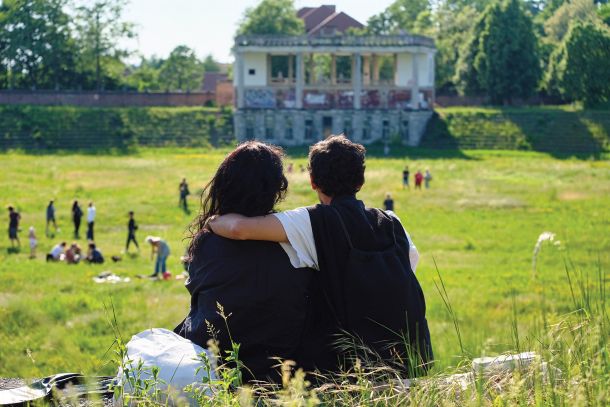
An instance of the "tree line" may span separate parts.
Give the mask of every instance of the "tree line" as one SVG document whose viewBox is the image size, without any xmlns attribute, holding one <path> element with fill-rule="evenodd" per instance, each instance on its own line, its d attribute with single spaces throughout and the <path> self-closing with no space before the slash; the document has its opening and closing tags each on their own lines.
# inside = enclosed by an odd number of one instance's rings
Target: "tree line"
<svg viewBox="0 0 610 407">
<path fill-rule="evenodd" d="M 176 46 L 167 58 L 141 57 L 137 64 L 127 62 L 136 55 L 122 44 L 136 36 L 136 26 L 123 18 L 124 9 L 129 0 L 2 0 L 0 6 L 0 89 L 107 90 L 170 91 L 187 91 L 199 89 L 205 72 L 215 72 L 220 70 L 219 64 L 209 55 L 201 61 L 192 49 L 183 45 Z"/>
<path fill-rule="evenodd" d="M 363 30 L 352 30 L 351 34 L 383 35 L 409 33 L 433 37 L 437 48 L 435 78 L 437 93 L 486 96 L 492 104 L 510 104 L 516 99 L 526 99 L 536 94 L 553 98 L 558 102 L 582 102 L 588 106 L 608 105 L 610 98 L 610 8 L 607 0 L 395 0 L 382 12 L 369 18 Z M 237 34 L 277 34 L 300 35 L 304 33 L 302 22 L 296 17 L 293 0 L 264 0 L 256 7 L 246 10 Z"/>
<path fill-rule="evenodd" d="M 510 104 L 516 99 L 526 99 L 534 95 L 550 97 L 559 102 L 581 102 L 590 107 L 610 104 L 610 5 L 607 0 L 395 0 L 382 12 L 369 18 L 364 29 L 351 32 L 356 35 L 378 35 L 408 33 L 432 37 L 437 45 L 435 85 L 439 94 L 452 94 L 486 96 L 494 104 Z M 125 89 L 141 91 L 194 90 L 200 88 L 204 73 L 221 70 L 219 65 L 210 55 L 201 61 L 191 48 L 178 45 L 167 58 L 142 58 L 138 64 L 126 63 L 135 55 L 120 44 L 136 35 L 136 27 L 122 17 L 127 0 L 1 0 L 0 8 L 0 89 Z M 293 0 L 263 0 L 245 11 L 236 34 L 273 34 L 304 35 L 303 21 L 297 18 Z"/>
</svg>

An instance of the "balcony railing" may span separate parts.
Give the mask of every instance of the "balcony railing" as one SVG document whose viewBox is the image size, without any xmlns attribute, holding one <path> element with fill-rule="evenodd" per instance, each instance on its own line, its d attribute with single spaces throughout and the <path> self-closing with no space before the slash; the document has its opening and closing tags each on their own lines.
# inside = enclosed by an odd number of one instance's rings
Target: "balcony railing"
<svg viewBox="0 0 610 407">
<path fill-rule="evenodd" d="M 235 47 L 322 47 L 326 46 L 341 47 L 390 47 L 413 46 L 423 46 L 434 48 L 434 41 L 432 38 L 416 35 L 402 34 L 404 35 L 364 35 L 360 36 L 350 35 L 341 35 L 312 37 L 304 35 L 300 36 L 268 35 L 249 35 L 236 37 L 235 42 Z"/>
</svg>

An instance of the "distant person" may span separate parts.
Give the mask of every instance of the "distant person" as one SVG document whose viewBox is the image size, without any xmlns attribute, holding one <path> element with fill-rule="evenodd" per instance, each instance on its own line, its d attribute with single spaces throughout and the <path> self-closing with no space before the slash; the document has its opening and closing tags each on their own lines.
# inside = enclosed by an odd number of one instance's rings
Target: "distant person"
<svg viewBox="0 0 610 407">
<path fill-rule="evenodd" d="M 289 163 L 287 170 L 288 173 L 293 173 L 293 163 Z"/>
<path fill-rule="evenodd" d="M 139 246 L 136 240 L 135 233 L 138 228 L 134 218 L 134 212 L 130 210 L 129 214 L 128 229 L 128 233 L 125 251 L 126 253 L 129 249 L 130 244 L 132 241 L 135 245 L 138 251 L 139 251 Z"/>
<path fill-rule="evenodd" d="M 11 242 L 11 247 L 15 249 L 15 241 L 17 247 L 20 247 L 20 241 L 18 237 L 19 229 L 19 223 L 22 216 L 11 206 L 8 207 L 9 215 L 9 228 L 8 230 L 9 234 L 9 238 Z"/>
<path fill-rule="evenodd" d="M 188 184 L 185 177 L 184 177 L 179 185 L 179 207 L 183 208 L 184 212 L 188 213 L 189 212 L 188 207 L 187 198 L 190 193 L 188 185 Z"/>
<path fill-rule="evenodd" d="M 30 226 L 28 236 L 30 248 L 30 259 L 34 259 L 36 257 L 37 239 L 35 234 L 35 230 L 33 226 Z"/>
<path fill-rule="evenodd" d="M 383 203 L 384 205 L 384 209 L 387 211 L 394 211 L 394 201 L 392 198 L 390 193 L 386 193 L 386 198 Z"/>
<path fill-rule="evenodd" d="M 432 180 L 432 176 L 429 170 L 430 169 L 426 169 L 424 177 L 424 182 L 426 190 L 427 189 L 429 189 L 430 185 L 430 181 Z"/>
<path fill-rule="evenodd" d="M 415 189 L 420 189 L 421 191 L 421 187 L 423 179 L 423 175 L 419 169 L 418 171 L 414 176 L 415 182 Z"/>
<path fill-rule="evenodd" d="M 410 188 L 409 183 L 409 177 L 410 173 L 408 167 L 405 167 L 405 168 L 402 173 L 403 186 L 403 190 L 405 187 Z"/>
<path fill-rule="evenodd" d="M 390 152 L 390 148 L 388 144 L 384 144 L 384 148 L 383 153 L 384 151 L 384 156 L 389 156 Z"/>
<path fill-rule="evenodd" d="M 89 204 L 87 210 L 87 237 L 86 235 L 87 240 L 92 241 L 94 240 L 94 225 L 96 214 L 96 209 L 93 203 L 94 202 L 89 202 Z"/>
<path fill-rule="evenodd" d="M 154 272 L 150 277 L 158 277 L 160 273 L 162 275 L 167 273 L 166 261 L 170 253 L 170 249 L 166 241 L 158 237 L 153 236 L 149 236 L 144 240 L 151 245 L 151 259 L 153 259 L 155 254 L 157 255 Z"/>
<path fill-rule="evenodd" d="M 64 241 L 54 246 L 51 251 L 47 254 L 46 259 L 47 262 L 51 261 L 55 261 L 55 262 L 64 260 L 65 256 L 64 252 L 66 247 L 66 242 Z"/>
<path fill-rule="evenodd" d="M 77 200 L 76 199 L 73 203 L 72 208 L 72 218 L 74 226 L 74 237 L 75 239 L 79 239 L 79 231 L 81 223 L 81 220 L 83 216 L 83 212 Z"/>
<path fill-rule="evenodd" d="M 73 242 L 70 246 L 65 252 L 65 260 L 67 264 L 78 264 L 81 259 L 81 249 L 79 245 L 75 242 Z"/>
<path fill-rule="evenodd" d="M 48 205 L 46 209 L 46 229 L 45 233 L 48 238 L 49 236 L 49 225 L 52 223 L 54 227 L 55 231 L 56 234 L 58 230 L 55 214 L 54 200 L 51 200 Z"/>
<path fill-rule="evenodd" d="M 85 260 L 90 263 L 95 264 L 100 264 L 104 263 L 104 258 L 100 250 L 96 247 L 95 243 L 91 242 L 90 242 L 88 246 L 88 252 L 87 256 Z"/>
</svg>

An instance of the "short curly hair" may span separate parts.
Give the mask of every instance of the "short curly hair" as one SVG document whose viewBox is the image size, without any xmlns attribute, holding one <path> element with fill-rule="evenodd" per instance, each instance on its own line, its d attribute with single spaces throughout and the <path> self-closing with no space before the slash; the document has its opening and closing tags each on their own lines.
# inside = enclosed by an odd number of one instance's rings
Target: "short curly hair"
<svg viewBox="0 0 610 407">
<path fill-rule="evenodd" d="M 365 155 L 366 151 L 363 145 L 351 141 L 343 135 L 333 135 L 328 138 L 317 143 L 311 146 L 309 154 L 309 163 L 308 167 L 314 184 L 326 195 L 331 197 L 351 195 L 355 195 L 360 189 L 365 181 L 364 173 L 365 169 Z"/>
</svg>

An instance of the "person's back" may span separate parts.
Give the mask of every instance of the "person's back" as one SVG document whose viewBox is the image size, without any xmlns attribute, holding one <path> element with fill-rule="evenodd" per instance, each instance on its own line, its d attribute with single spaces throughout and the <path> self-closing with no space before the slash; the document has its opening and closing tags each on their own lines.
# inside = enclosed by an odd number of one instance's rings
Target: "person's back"
<svg viewBox="0 0 610 407">
<path fill-rule="evenodd" d="M 272 371 L 277 362 L 274 357 L 293 360 L 298 359 L 297 350 L 306 320 L 308 287 L 313 270 L 293 268 L 286 254 L 278 243 L 255 241 L 234 241 L 209 233 L 203 239 L 194 254 L 189 270 L 190 277 L 186 285 L 191 295 L 191 310 L 183 323 L 176 328 L 177 333 L 205 348 L 210 337 L 206 321 L 214 325 L 221 350 L 231 350 L 230 336 L 236 343 L 241 344 L 239 358 L 247 366 L 243 373 L 246 380 L 255 379 L 278 381 L 282 378 Z M 221 305 L 227 318 L 226 324 L 219 312 L 217 304 Z"/>
<path fill-rule="evenodd" d="M 423 293 L 409 262 L 409 241 L 399 220 L 392 216 L 377 209 L 365 208 L 363 203 L 352 196 L 334 197 L 330 205 L 318 205 L 308 208 L 318 257 L 318 264 L 323 273 L 317 273 L 315 284 L 322 289 L 323 298 L 314 298 L 320 305 L 325 302 L 332 318 L 327 320 L 325 336 L 332 338 L 344 331 L 355 337 L 386 362 L 396 362 L 396 367 L 408 371 L 409 375 L 415 375 L 418 365 L 429 361 L 432 355 L 429 333 L 425 315 L 425 303 Z M 422 358 L 412 362 L 407 360 L 408 347 L 404 343 L 421 344 L 419 352 Z M 318 365 L 328 364 L 330 360 L 321 360 Z M 400 354 L 404 359 L 399 361 L 394 358 Z"/>
</svg>

